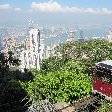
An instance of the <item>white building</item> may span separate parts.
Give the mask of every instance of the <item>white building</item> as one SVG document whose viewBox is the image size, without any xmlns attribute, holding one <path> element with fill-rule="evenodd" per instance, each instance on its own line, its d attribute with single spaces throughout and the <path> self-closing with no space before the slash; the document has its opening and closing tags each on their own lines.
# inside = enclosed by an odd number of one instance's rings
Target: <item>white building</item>
<svg viewBox="0 0 112 112">
<path fill-rule="evenodd" d="M 37 29 L 35 29 L 31 28 L 29 32 L 30 44 L 30 50 L 23 50 L 21 53 L 21 58 L 20 56 L 21 64 L 20 66 L 21 70 L 24 70 L 24 68 L 35 68 L 40 69 L 40 63 L 42 60 L 43 58 L 44 60 L 44 48 L 45 48 L 43 43 L 41 42 L 42 40 L 40 38 L 40 31 Z"/>
<path fill-rule="evenodd" d="M 109 33 L 106 37 L 109 42 L 112 42 L 112 29 L 110 29 Z"/>
<path fill-rule="evenodd" d="M 53 44 L 55 45 L 50 45 L 45 47 L 45 57 L 46 59 L 50 57 L 55 56 L 55 47 L 58 45 Z"/>
<path fill-rule="evenodd" d="M 101 39 L 101 37 L 97 36 L 93 36 L 92 39 Z"/>
</svg>

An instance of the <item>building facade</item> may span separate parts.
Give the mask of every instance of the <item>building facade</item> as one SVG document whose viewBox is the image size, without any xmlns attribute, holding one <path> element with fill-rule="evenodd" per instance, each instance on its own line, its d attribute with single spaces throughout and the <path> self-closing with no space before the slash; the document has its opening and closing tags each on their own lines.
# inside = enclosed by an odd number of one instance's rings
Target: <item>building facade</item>
<svg viewBox="0 0 112 112">
<path fill-rule="evenodd" d="M 112 28 L 111 30 L 110 28 L 109 33 L 106 37 L 107 41 L 112 42 Z"/>
<path fill-rule="evenodd" d="M 29 46 L 30 44 L 29 49 L 26 49 L 21 52 L 21 56 L 20 57 L 21 63 L 20 67 L 23 71 L 24 68 L 35 68 L 40 69 L 40 64 L 42 60 L 43 58 L 44 60 L 44 45 L 41 41 L 40 37 L 40 33 L 39 29 L 37 29 L 31 28 L 29 32 Z M 26 44 L 25 46 L 27 46 Z"/>
</svg>

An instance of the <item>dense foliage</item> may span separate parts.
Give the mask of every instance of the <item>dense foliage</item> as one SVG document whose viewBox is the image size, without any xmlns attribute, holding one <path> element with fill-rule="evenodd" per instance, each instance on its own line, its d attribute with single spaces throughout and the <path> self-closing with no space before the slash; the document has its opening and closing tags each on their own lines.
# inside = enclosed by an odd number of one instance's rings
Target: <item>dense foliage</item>
<svg viewBox="0 0 112 112">
<path fill-rule="evenodd" d="M 101 106 L 98 110 L 97 108 L 97 112 L 112 112 L 112 102 L 106 101 L 107 100 L 102 100 L 101 105 Z"/>
<path fill-rule="evenodd" d="M 66 59 L 71 59 L 75 61 L 79 61 L 81 63 L 85 66 L 85 68 L 83 72 L 85 73 L 92 74 L 93 68 L 94 70 L 95 63 L 105 60 L 112 59 L 112 43 L 110 43 L 104 40 L 90 40 L 83 43 L 77 42 L 70 42 L 57 46 L 56 50 L 56 54 L 60 54 L 59 57 L 60 55 L 63 59 L 65 55 L 66 57 Z"/>
<path fill-rule="evenodd" d="M 27 110 L 27 106 L 24 106 L 28 100 L 29 99 L 22 101 L 27 95 L 28 95 L 26 91 L 22 88 L 19 82 L 19 80 L 22 81 L 28 81 L 34 78 L 33 77 L 31 74 L 32 73 L 24 72 L 26 73 L 21 73 L 17 68 L 19 64 L 20 62 L 20 60 L 16 58 L 15 57 L 12 52 L 7 53 L 9 54 L 0 53 L 0 112 L 4 112 L 8 111 L 13 112 L 25 112 L 23 111 Z M 12 68 L 15 68 L 17 69 L 14 69 L 13 70 L 12 72 L 12 69 Z"/>
<path fill-rule="evenodd" d="M 54 72 L 62 69 L 62 68 L 66 62 L 62 59 L 58 58 L 60 57 L 55 56 L 53 57 L 49 57 L 49 58 L 42 61 L 41 67 L 41 71 L 45 73 L 44 74 L 48 73 L 49 72 Z"/>
<path fill-rule="evenodd" d="M 51 72 L 46 75 L 47 76 L 41 75 L 39 76 L 34 79 L 34 82 L 30 83 L 22 83 L 25 89 L 26 87 L 28 92 L 33 98 L 34 96 L 35 100 L 49 98 L 50 101 L 54 103 L 62 101 L 71 102 L 75 100 L 79 100 L 81 98 L 85 97 L 89 95 L 91 90 L 91 83 L 89 77 L 87 75 L 80 72 L 78 74 L 77 72 L 74 68 L 76 67 L 76 65 L 70 61 L 59 71 Z"/>
</svg>

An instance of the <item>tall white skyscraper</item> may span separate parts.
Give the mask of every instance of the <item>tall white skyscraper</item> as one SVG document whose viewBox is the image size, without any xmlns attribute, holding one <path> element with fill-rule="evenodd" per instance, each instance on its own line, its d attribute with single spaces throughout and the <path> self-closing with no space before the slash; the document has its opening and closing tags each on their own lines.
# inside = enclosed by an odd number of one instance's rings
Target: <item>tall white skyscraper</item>
<svg viewBox="0 0 112 112">
<path fill-rule="evenodd" d="M 43 58 L 44 60 L 44 45 L 45 44 L 41 43 L 40 38 L 40 30 L 38 29 L 30 28 L 29 33 L 30 45 L 30 49 L 28 50 L 24 50 L 21 54 L 21 67 L 22 69 L 27 68 L 35 68 L 40 69 L 40 63 L 42 60 Z"/>
<path fill-rule="evenodd" d="M 109 33 L 106 38 L 108 38 L 106 39 L 110 42 L 112 42 L 112 28 L 111 30 L 110 28 Z"/>
</svg>

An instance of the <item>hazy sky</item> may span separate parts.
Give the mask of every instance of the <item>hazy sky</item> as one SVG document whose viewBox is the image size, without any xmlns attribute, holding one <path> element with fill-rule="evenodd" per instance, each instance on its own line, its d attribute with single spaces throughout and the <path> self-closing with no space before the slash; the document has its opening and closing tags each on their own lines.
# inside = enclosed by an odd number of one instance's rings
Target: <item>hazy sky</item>
<svg viewBox="0 0 112 112">
<path fill-rule="evenodd" d="M 61 24 L 59 23 L 66 24 L 112 24 L 112 0 L 0 0 L 0 24 L 6 24 L 10 23 L 17 24 L 27 24 L 30 19 L 31 19 L 37 22 L 35 23 L 44 24 Z"/>
</svg>

